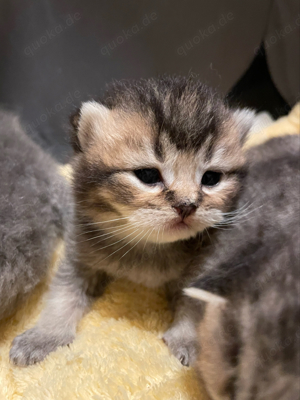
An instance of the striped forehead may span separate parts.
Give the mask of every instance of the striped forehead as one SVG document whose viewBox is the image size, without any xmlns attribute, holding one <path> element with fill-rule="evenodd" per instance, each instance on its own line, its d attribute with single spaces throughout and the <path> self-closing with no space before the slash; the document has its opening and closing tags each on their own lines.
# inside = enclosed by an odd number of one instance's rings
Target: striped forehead
<svg viewBox="0 0 300 400">
<path fill-rule="evenodd" d="M 163 175 L 164 179 L 169 187 L 176 180 L 182 181 L 186 179 L 191 180 L 196 180 L 197 168 L 199 164 L 199 161 L 201 158 L 200 152 L 186 151 L 182 150 L 178 150 L 175 144 L 171 142 L 167 134 L 162 134 L 160 141 L 163 157 L 163 161 L 161 164 L 161 168 Z"/>
<path fill-rule="evenodd" d="M 165 179 L 169 185 L 176 180 L 181 181 L 187 180 L 190 181 L 200 181 L 204 172 L 211 169 L 225 172 L 231 170 L 241 167 L 244 163 L 244 158 L 239 139 L 232 131 L 220 136 L 208 135 L 201 147 L 196 150 L 178 150 L 175 144 L 170 141 L 167 134 L 163 135 L 161 140 L 164 157 L 162 168 Z"/>
<path fill-rule="evenodd" d="M 109 111 L 108 117 L 97 125 L 97 120 L 93 119 L 91 129 L 98 132 L 93 144 L 88 151 L 88 157 L 92 163 L 98 159 L 109 168 L 125 169 L 129 169 L 145 167 L 157 164 L 158 158 L 155 149 L 155 137 L 153 129 L 149 123 L 137 113 L 126 113 L 121 110 L 115 109 Z M 101 124 L 101 131 L 99 127 Z"/>
<path fill-rule="evenodd" d="M 88 157 L 92 163 L 99 160 L 109 168 L 121 169 L 160 168 L 165 178 L 169 182 L 185 176 L 189 179 L 198 180 L 202 170 L 210 165 L 224 165 L 227 169 L 239 153 L 237 146 L 238 141 L 235 135 L 209 133 L 200 147 L 196 148 L 179 149 L 170 136 L 168 131 L 159 132 L 153 120 L 140 113 L 128 112 L 121 109 L 114 109 L 108 111 L 104 119 L 103 115 L 93 114 L 87 124 L 88 128 L 94 132 L 95 139 L 93 145 L 89 147 Z M 88 113 L 84 117 L 89 118 Z"/>
</svg>

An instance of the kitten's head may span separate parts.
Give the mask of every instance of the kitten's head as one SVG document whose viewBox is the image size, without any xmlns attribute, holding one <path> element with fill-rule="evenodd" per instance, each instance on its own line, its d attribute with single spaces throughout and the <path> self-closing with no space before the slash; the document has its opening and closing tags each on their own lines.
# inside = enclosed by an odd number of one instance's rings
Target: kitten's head
<svg viewBox="0 0 300 400">
<path fill-rule="evenodd" d="M 181 78 L 163 78 L 112 84 L 101 101 L 87 101 L 71 120 L 74 129 L 73 142 L 76 154 L 74 166 L 75 174 L 75 192 L 77 196 L 79 212 L 96 221 L 117 220 L 124 221 L 136 228 L 137 240 L 147 238 L 148 241 L 170 242 L 189 238 L 221 221 L 232 200 L 239 188 L 239 176 L 244 164 L 242 145 L 246 134 L 250 127 L 253 114 L 249 111 L 229 110 L 213 90 L 200 83 Z"/>
</svg>

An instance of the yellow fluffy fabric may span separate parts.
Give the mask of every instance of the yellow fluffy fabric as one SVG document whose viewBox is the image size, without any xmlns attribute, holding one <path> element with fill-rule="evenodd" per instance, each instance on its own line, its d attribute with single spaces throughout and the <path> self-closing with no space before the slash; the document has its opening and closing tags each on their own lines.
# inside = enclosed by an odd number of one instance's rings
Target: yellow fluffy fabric
<svg viewBox="0 0 300 400">
<path fill-rule="evenodd" d="M 247 148 L 261 144 L 274 137 L 281 136 L 288 134 L 300 134 L 300 103 L 297 103 L 288 115 L 280 118 L 274 123 L 266 128 L 262 130 L 251 135 L 246 142 L 245 147 Z"/>
<path fill-rule="evenodd" d="M 183 367 L 177 359 L 173 357 L 161 339 L 163 333 L 169 326 L 172 318 L 167 306 L 163 291 L 147 289 L 124 280 L 113 283 L 108 288 L 104 296 L 96 301 L 91 310 L 80 323 L 75 341 L 68 347 L 60 348 L 49 356 L 40 364 L 24 368 L 17 367 L 10 364 L 8 356 L 11 343 L 14 337 L 34 325 L 43 307 L 44 295 L 59 259 L 63 254 L 63 243 L 60 243 L 55 251 L 48 278 L 39 285 L 28 300 L 14 316 L 0 323 L 0 400 L 71 400 L 75 399 L 88 400 L 193 400 L 208 400 L 205 390 L 199 385 L 194 369 Z M 282 118 L 264 131 L 251 136 L 247 145 L 257 145 L 273 136 L 300 133 L 300 104 L 297 104 L 288 117 Z M 63 173 L 67 173 L 66 167 Z"/>
</svg>

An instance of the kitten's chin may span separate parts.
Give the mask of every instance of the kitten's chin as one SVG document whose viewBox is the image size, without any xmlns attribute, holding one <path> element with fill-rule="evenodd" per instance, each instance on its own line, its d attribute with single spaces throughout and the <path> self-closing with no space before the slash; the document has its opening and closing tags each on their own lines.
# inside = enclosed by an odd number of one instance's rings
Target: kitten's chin
<svg viewBox="0 0 300 400">
<path fill-rule="evenodd" d="M 162 229 L 162 234 L 157 237 L 154 234 L 153 238 L 155 242 L 162 243 L 168 243 L 177 241 L 182 240 L 186 240 L 197 235 L 198 231 L 198 230 L 193 229 L 183 221 L 181 221 L 167 226 Z"/>
<path fill-rule="evenodd" d="M 189 230 L 190 231 L 171 233 L 167 234 L 169 233 L 164 234 L 164 236 L 161 241 L 158 242 L 160 243 L 169 243 L 183 240 L 187 240 L 191 238 L 196 236 L 198 232 L 196 232 Z"/>
</svg>

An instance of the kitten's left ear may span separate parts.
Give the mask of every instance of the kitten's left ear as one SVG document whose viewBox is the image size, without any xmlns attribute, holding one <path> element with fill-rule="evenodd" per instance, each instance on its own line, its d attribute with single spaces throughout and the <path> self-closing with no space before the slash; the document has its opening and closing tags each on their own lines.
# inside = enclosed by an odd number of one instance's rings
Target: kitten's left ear
<svg viewBox="0 0 300 400">
<path fill-rule="evenodd" d="M 74 114 L 71 115 L 69 119 L 72 126 L 72 129 L 70 129 L 70 143 L 75 151 L 76 152 L 80 152 L 82 151 L 79 140 L 78 139 L 78 128 L 80 116 L 80 108 L 77 108 Z"/>
<path fill-rule="evenodd" d="M 254 111 L 246 108 L 244 109 L 237 109 L 233 111 L 233 118 L 235 122 L 240 134 L 240 138 L 243 144 L 245 142 L 250 131 L 255 122 L 256 118 L 256 115 Z"/>
</svg>

